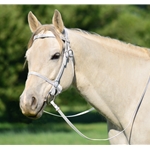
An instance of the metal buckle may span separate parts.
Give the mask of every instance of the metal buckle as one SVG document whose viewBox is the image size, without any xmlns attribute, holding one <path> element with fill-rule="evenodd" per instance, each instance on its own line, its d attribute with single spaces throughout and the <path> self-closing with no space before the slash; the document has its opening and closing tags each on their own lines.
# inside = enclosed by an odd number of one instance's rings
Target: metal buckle
<svg viewBox="0 0 150 150">
<path fill-rule="evenodd" d="M 55 95 L 50 95 L 52 94 L 48 93 L 47 100 L 48 101 L 46 101 L 48 105 L 50 105 L 52 100 L 53 102 L 55 99 Z"/>
</svg>

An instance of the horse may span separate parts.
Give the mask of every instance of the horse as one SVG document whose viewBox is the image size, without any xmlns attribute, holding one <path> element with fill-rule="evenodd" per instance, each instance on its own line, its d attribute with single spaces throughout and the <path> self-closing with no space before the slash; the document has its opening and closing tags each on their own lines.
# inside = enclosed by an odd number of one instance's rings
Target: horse
<svg viewBox="0 0 150 150">
<path fill-rule="evenodd" d="M 32 33 L 25 56 L 28 64 L 28 74 L 24 90 L 20 97 L 20 109 L 24 115 L 32 119 L 37 119 L 41 117 L 45 107 L 53 101 L 57 95 L 66 90 L 71 86 L 75 87 L 90 105 L 94 107 L 97 111 L 105 117 L 107 121 L 108 133 L 108 137 L 116 136 L 109 140 L 110 144 L 125 144 L 129 145 L 134 144 L 150 144 L 150 120 L 148 119 L 150 116 L 150 87 L 149 82 L 150 72 L 150 54 L 149 49 L 131 44 L 111 38 L 87 32 L 80 29 L 69 29 L 65 27 L 61 14 L 58 10 L 55 10 L 52 19 L 52 24 L 46 24 L 42 25 L 35 15 L 30 11 L 28 14 L 28 19 L 29 27 Z"/>
</svg>

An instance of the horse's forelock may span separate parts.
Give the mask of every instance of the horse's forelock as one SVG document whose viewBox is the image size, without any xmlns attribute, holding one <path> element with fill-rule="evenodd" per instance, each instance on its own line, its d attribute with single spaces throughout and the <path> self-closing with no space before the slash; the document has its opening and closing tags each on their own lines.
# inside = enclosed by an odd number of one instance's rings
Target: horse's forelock
<svg viewBox="0 0 150 150">
<path fill-rule="evenodd" d="M 62 48 L 62 41 L 57 31 L 53 25 L 43 25 L 39 27 L 32 35 L 28 43 L 28 48 L 30 48 L 32 46 L 33 42 L 33 40 L 34 36 L 38 34 L 42 31 L 46 32 L 47 31 L 51 31 L 55 36 L 59 43 L 61 48 Z"/>
</svg>

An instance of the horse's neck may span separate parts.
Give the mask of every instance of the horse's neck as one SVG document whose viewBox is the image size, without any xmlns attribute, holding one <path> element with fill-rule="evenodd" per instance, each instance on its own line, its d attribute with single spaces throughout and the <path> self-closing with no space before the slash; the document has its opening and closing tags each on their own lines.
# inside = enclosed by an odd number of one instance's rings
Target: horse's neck
<svg viewBox="0 0 150 150">
<path fill-rule="evenodd" d="M 77 35 L 80 33 L 76 33 L 70 31 L 70 38 L 71 46 L 74 52 L 75 58 L 75 83 L 77 88 L 80 92 L 86 99 L 92 105 L 104 115 L 113 122 L 120 127 L 120 117 L 126 113 L 130 116 L 131 115 L 128 111 L 129 109 L 132 110 L 136 107 L 139 99 L 142 94 L 144 86 L 145 86 L 148 78 L 149 73 L 147 68 L 150 67 L 146 65 L 146 59 L 139 58 L 135 55 L 129 55 L 124 53 L 120 51 L 115 52 L 108 48 L 107 42 L 102 44 L 95 40 L 95 41 L 80 35 L 81 36 Z"/>
</svg>

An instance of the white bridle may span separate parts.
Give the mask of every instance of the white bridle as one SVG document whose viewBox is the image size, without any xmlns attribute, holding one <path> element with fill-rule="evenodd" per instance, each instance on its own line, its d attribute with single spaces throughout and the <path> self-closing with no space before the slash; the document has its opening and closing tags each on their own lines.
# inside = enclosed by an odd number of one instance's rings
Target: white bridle
<svg viewBox="0 0 150 150">
<path fill-rule="evenodd" d="M 60 109 L 55 103 L 54 101 L 56 96 L 61 93 L 62 89 L 62 86 L 60 85 L 60 81 L 63 74 L 64 70 L 66 67 L 70 59 L 72 63 L 73 73 L 74 75 L 74 57 L 72 49 L 71 51 L 70 43 L 68 37 L 67 31 L 65 28 L 64 33 L 64 37 L 61 37 L 61 39 L 65 42 L 65 46 L 63 58 L 62 64 L 58 73 L 54 81 L 49 79 L 41 74 L 34 71 L 31 71 L 27 74 L 30 75 L 34 75 L 41 78 L 47 82 L 52 85 L 52 87 L 49 92 L 47 97 L 47 103 L 52 105 L 60 115 L 69 125 L 72 129 L 76 131 L 79 135 L 89 140 L 99 141 L 103 141 L 110 140 L 114 138 L 124 132 L 129 126 L 131 123 L 131 131 L 134 123 L 134 121 L 136 116 L 143 99 L 144 99 L 145 94 L 147 90 L 148 86 L 150 82 L 150 76 L 149 78 L 146 85 L 141 98 L 137 106 L 134 111 L 128 124 L 124 129 L 114 136 L 110 137 L 111 138 L 101 139 L 96 139 L 90 138 L 81 133 L 68 119 L 67 117 L 73 117 L 77 116 L 82 115 L 91 111 L 95 109 L 93 108 L 92 108 L 82 113 L 76 114 L 78 115 L 68 116 L 66 117 L 62 111 Z M 53 33 L 48 33 L 50 34 L 41 34 L 35 35 L 33 40 L 39 39 L 42 38 L 56 38 Z M 57 115 L 44 111 L 44 112 L 58 117 L 59 115 Z M 130 143 L 131 133 L 130 131 L 129 143 Z M 48 96 L 50 96 L 50 100 L 48 97 Z"/>
<path fill-rule="evenodd" d="M 63 74 L 65 68 L 66 68 L 68 61 L 69 63 L 69 59 L 70 59 L 72 63 L 72 67 L 73 73 L 74 75 L 74 61 L 73 52 L 70 47 L 70 43 L 68 39 L 68 35 L 66 31 L 64 33 L 65 37 L 60 38 L 65 42 L 65 46 L 63 58 L 62 64 L 58 73 L 55 79 L 56 80 L 51 80 L 37 72 L 33 71 L 31 71 L 27 74 L 30 75 L 34 75 L 41 78 L 47 82 L 52 85 L 52 87 L 49 92 L 48 95 L 50 95 L 50 99 L 49 100 L 47 95 L 47 101 L 49 104 L 51 100 L 55 99 L 55 96 L 61 93 L 62 89 L 62 86 L 60 85 L 60 81 Z M 48 33 L 50 34 L 41 34 L 35 35 L 33 40 L 39 39 L 42 38 L 56 38 L 52 32 Z"/>
</svg>

